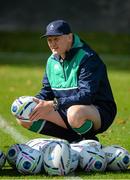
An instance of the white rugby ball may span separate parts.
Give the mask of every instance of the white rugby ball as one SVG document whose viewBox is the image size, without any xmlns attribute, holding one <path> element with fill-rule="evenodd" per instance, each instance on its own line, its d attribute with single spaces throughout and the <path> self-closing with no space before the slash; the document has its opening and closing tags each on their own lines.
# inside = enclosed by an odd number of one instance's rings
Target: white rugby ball
<svg viewBox="0 0 130 180">
<path fill-rule="evenodd" d="M 112 146 L 107 146 L 103 148 L 104 153 L 105 152 L 107 159 L 107 168 L 108 170 L 117 171 L 122 171 L 127 170 L 130 164 L 130 155 L 128 151 L 124 148 L 118 145 L 110 145 Z"/>
<path fill-rule="evenodd" d="M 19 152 L 16 162 L 16 167 L 18 171 L 19 172 L 26 175 L 27 174 L 36 174 L 41 172 L 43 165 L 43 154 L 39 151 L 28 146 L 28 148 L 26 148 Z"/>
<path fill-rule="evenodd" d="M 11 113 L 17 118 L 23 121 L 27 122 L 29 120 L 29 116 L 31 112 L 32 112 L 34 108 L 37 104 L 34 100 L 33 102 L 33 98 L 35 97 L 31 96 L 22 96 L 20 97 L 15 100 L 14 101 L 12 104 L 11 109 Z"/>
<path fill-rule="evenodd" d="M 84 146 L 80 154 L 79 162 L 80 166 L 83 170 L 87 172 L 90 171 L 105 171 L 107 164 L 107 160 L 105 154 L 103 150 L 97 146 Z"/>
<path fill-rule="evenodd" d="M 71 162 L 72 162 L 71 157 L 71 152 L 69 143 L 64 141 L 64 142 L 59 141 L 58 143 L 58 141 L 54 141 L 54 142 L 49 143 L 44 150 L 44 162 L 43 160 L 45 172 L 49 174 L 50 175 L 66 175 L 70 172 Z"/>
<path fill-rule="evenodd" d="M 10 146 L 7 152 L 6 157 L 7 157 L 7 161 L 13 169 L 14 168 L 16 167 L 16 162 L 19 152 L 23 150 L 24 149 L 28 148 L 29 147 L 25 144 L 14 144 Z"/>
</svg>

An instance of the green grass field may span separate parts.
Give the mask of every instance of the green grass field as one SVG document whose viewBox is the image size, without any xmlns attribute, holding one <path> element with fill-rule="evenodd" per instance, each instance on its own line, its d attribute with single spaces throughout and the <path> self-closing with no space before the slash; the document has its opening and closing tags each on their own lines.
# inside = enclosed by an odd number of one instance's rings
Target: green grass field
<svg viewBox="0 0 130 180">
<path fill-rule="evenodd" d="M 0 113 L 1 117 L 5 119 L 9 126 L 13 127 L 15 129 L 27 139 L 32 139 L 36 137 L 43 137 L 42 135 L 38 135 L 23 128 L 18 125 L 15 119 L 10 112 L 10 108 L 11 104 L 15 98 L 24 95 L 35 95 L 39 90 L 41 86 L 41 82 L 47 55 L 48 54 L 37 53 L 33 54 L 29 53 L 0 53 L 0 82 L 1 86 L 0 91 Z M 130 151 L 130 143 L 129 139 L 130 133 L 130 115 L 129 111 L 130 93 L 130 55 L 121 55 L 101 54 L 101 56 L 108 68 L 108 72 L 113 91 L 118 108 L 118 113 L 116 117 L 115 121 L 111 127 L 107 131 L 102 134 L 98 135 L 100 142 L 104 145 L 118 144 Z M 14 179 L 60 179 L 69 179 L 75 176 L 84 179 L 130 179 L 130 172 L 129 170 L 124 173 L 120 172 L 86 173 L 81 171 L 76 171 L 75 174 L 68 175 L 67 177 L 50 177 L 43 174 L 38 175 L 34 176 L 23 176 L 11 169 L 7 162 L 6 165 L 2 171 L 0 171 L 0 179 L 5 179 L 9 178 Z M 21 139 L 17 140 L 13 138 L 10 134 L 5 131 L 8 127 L 7 128 L 5 124 L 4 127 L 0 128 L 0 136 L 2 137 L 0 140 L 0 149 L 6 153 L 9 146 L 15 143 L 21 142 Z M 6 129 L 3 131 L 2 129 Z"/>
<path fill-rule="evenodd" d="M 6 153 L 8 148 L 15 143 L 27 142 L 25 141 L 31 139 L 38 137 L 46 137 L 41 135 L 31 132 L 19 126 L 10 111 L 11 103 L 18 97 L 24 95 L 35 95 L 39 91 L 41 87 L 41 83 L 46 61 L 48 54 L 48 50 L 45 41 L 41 41 L 39 37 L 41 33 L 19 32 L 0 32 L 0 137 L 0 149 Z M 117 144 L 124 147 L 130 152 L 130 142 L 129 138 L 130 134 L 130 50 L 130 36 L 118 34 L 118 35 L 102 33 L 93 33 L 87 34 L 81 33 L 81 36 L 90 43 L 95 50 L 100 53 L 100 55 L 106 64 L 108 68 L 108 73 L 110 81 L 112 86 L 113 92 L 118 108 L 118 112 L 114 122 L 108 130 L 102 134 L 98 135 L 100 142 L 104 145 L 108 145 Z M 68 176 L 64 177 L 50 177 L 44 174 L 41 174 L 33 176 L 24 176 L 20 174 L 15 171 L 6 163 L 6 165 L 2 171 L 0 171 L 0 179 L 69 179 L 90 179 L 130 179 L 130 170 L 123 172 L 114 172 L 92 173 L 86 173 L 82 171 L 78 170 L 73 174 L 69 174 Z M 18 136 L 20 133 L 21 137 Z"/>
</svg>

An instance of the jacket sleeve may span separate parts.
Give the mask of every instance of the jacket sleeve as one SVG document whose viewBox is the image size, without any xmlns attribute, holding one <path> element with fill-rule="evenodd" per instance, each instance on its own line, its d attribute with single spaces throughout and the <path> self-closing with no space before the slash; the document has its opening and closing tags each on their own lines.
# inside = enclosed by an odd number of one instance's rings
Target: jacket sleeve
<svg viewBox="0 0 130 180">
<path fill-rule="evenodd" d="M 78 75 L 78 92 L 76 92 L 76 94 L 71 96 L 58 99 L 58 101 L 59 105 L 67 107 L 67 108 L 73 105 L 79 105 L 77 104 L 88 105 L 93 104 L 93 103 L 95 99 L 96 94 L 98 91 L 100 84 L 101 77 L 103 76 L 104 66 L 103 62 L 101 61 L 97 55 L 94 55 L 88 58 L 85 57 L 81 62 L 79 69 Z"/>
<path fill-rule="evenodd" d="M 54 99 L 54 95 L 49 82 L 47 77 L 46 72 L 43 78 L 43 83 L 42 81 L 43 86 L 40 91 L 35 97 L 40 98 L 38 99 L 49 100 L 53 100 Z"/>
</svg>

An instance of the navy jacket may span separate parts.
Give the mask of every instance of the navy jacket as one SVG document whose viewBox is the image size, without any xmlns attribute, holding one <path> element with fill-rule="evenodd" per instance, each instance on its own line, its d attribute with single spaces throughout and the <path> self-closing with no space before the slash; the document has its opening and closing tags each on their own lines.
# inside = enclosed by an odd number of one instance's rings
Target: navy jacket
<svg viewBox="0 0 130 180">
<path fill-rule="evenodd" d="M 85 105 L 90 105 L 92 104 L 96 106 L 101 106 L 105 109 L 111 113 L 116 113 L 116 106 L 108 78 L 107 73 L 106 66 L 97 54 L 84 42 L 76 35 L 74 35 L 73 45 L 69 52 L 66 53 L 66 57 L 63 61 L 60 56 L 53 55 L 53 54 L 49 57 L 47 62 L 46 71 L 43 78 L 43 86 L 40 92 L 35 96 L 41 99 L 52 100 L 56 97 L 58 101 L 60 107 L 67 108 L 71 106 L 80 104 Z"/>
</svg>

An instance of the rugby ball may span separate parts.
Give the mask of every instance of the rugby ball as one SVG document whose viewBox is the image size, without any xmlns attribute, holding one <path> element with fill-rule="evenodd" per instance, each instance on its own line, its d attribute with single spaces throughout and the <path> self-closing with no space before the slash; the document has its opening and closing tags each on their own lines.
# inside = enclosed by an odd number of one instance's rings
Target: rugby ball
<svg viewBox="0 0 130 180">
<path fill-rule="evenodd" d="M 81 152 L 80 151 L 79 163 L 80 167 L 85 171 L 87 172 L 90 171 L 105 171 L 107 165 L 107 161 L 104 151 L 100 148 L 96 146 L 84 146 Z"/>
<path fill-rule="evenodd" d="M 16 168 L 16 162 L 19 152 L 26 148 L 27 148 L 29 147 L 25 144 L 15 144 L 11 145 L 8 149 L 6 156 L 7 157 L 7 161 L 12 168 Z"/>
<path fill-rule="evenodd" d="M 31 96 L 22 96 L 20 97 L 15 100 L 14 101 L 11 106 L 11 112 L 16 118 L 26 122 L 29 121 L 29 116 L 30 114 L 33 110 L 37 104 L 34 100 L 33 102 L 33 98 L 35 97 Z"/>
<path fill-rule="evenodd" d="M 112 146 L 107 146 L 103 148 L 104 153 L 105 152 L 107 159 L 107 168 L 108 170 L 117 171 L 123 171 L 127 169 L 128 169 L 128 168 L 130 164 L 130 156 L 128 151 L 124 148 L 118 145 L 110 145 Z"/>
<path fill-rule="evenodd" d="M 27 174 L 36 174 L 41 172 L 43 165 L 43 154 L 39 151 L 28 146 L 28 148 L 24 148 L 23 150 L 19 152 L 16 162 L 16 167 L 18 171 L 19 172 L 26 175 Z"/>
<path fill-rule="evenodd" d="M 69 143 L 64 141 L 56 141 L 49 143 L 44 150 L 43 162 L 44 166 L 45 172 L 50 175 L 62 175 L 60 176 L 66 175 L 70 172 L 71 162 L 72 162 L 71 158 L 71 154 L 70 147 Z"/>
</svg>

